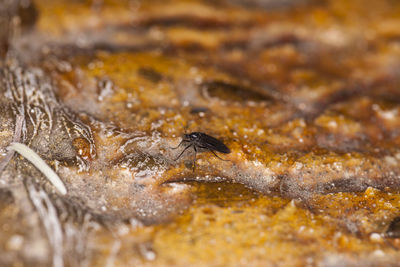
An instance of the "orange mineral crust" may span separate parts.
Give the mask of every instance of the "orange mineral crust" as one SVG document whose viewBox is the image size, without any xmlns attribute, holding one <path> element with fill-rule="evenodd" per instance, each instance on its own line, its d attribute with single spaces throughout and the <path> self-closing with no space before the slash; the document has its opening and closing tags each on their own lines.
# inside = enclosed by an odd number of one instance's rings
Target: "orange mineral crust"
<svg viewBox="0 0 400 267">
<path fill-rule="evenodd" d="M 0 256 L 1 266 L 323 266 L 398 266 L 400 259 L 400 2 L 388 0 L 363 1 L 359 0 L 220 0 L 82 1 L 6 1 L 0 9 Z M 53 169 L 68 192 L 63 196 L 41 171 L 46 165 Z M 30 148 L 17 153 L 8 147 L 14 142 Z"/>
</svg>

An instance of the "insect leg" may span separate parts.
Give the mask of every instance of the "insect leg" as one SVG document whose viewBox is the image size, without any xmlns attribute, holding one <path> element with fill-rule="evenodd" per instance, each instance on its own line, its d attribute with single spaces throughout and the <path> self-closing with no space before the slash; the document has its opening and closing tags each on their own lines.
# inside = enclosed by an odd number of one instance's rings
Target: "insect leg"
<svg viewBox="0 0 400 267">
<path fill-rule="evenodd" d="M 216 154 L 213 150 L 209 150 L 219 159 L 225 161 L 230 161 L 228 160 L 223 159 Z"/>
<path fill-rule="evenodd" d="M 187 149 L 193 145 L 191 144 L 186 147 L 185 148 L 174 161 L 178 160 Z"/>
<path fill-rule="evenodd" d="M 171 149 L 176 149 L 180 147 L 181 145 L 185 140 L 182 140 L 179 144 L 178 146 L 174 147 L 168 147 Z"/>
<path fill-rule="evenodd" d="M 193 168 L 193 173 L 195 171 L 196 165 L 196 161 L 197 149 L 195 145 L 193 145 L 194 151 L 195 151 L 194 155 Z"/>
</svg>

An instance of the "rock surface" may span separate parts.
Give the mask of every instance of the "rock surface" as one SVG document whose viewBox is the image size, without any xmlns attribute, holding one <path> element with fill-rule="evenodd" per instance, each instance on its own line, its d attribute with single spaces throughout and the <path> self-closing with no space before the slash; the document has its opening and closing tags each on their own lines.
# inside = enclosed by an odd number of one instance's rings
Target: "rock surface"
<svg viewBox="0 0 400 267">
<path fill-rule="evenodd" d="M 400 5 L 394 1 L 350 1 L 276 0 L 112 1 L 95 1 L 91 2 L 38 0 L 34 1 L 8 1 L 0 10 L 0 94 L 0 200 L 0 264 L 72 266 L 84 265 L 97 266 L 234 266 L 335 266 L 396 265 L 400 258 L 398 224 L 400 201 L 400 79 Z M 204 132 L 220 140 L 230 148 L 231 154 L 218 154 L 224 161 L 205 150 L 196 154 L 191 148 L 175 161 L 184 147 L 174 150 L 185 132 Z M 61 196 L 38 170 L 24 158 L 6 149 L 11 142 L 22 142 L 40 155 L 65 183 L 68 193 Z M 195 172 L 192 167 L 194 155 L 197 157 Z"/>
</svg>

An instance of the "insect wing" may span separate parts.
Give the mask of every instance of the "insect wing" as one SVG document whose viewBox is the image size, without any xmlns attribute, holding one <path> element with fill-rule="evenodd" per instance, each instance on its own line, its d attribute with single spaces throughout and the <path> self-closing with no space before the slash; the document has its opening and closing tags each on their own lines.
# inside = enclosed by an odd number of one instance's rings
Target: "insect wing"
<svg viewBox="0 0 400 267">
<path fill-rule="evenodd" d="M 200 135 L 201 143 L 202 145 L 211 150 L 213 150 L 218 151 L 218 152 L 227 154 L 231 152 L 230 150 L 224 143 L 217 139 L 213 137 L 206 134 L 202 133 L 201 137 Z"/>
</svg>

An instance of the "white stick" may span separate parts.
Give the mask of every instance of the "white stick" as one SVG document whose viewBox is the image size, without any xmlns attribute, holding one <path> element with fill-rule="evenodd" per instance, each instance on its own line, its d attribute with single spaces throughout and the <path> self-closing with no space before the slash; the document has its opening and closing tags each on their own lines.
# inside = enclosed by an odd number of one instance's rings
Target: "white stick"
<svg viewBox="0 0 400 267">
<path fill-rule="evenodd" d="M 24 144 L 15 142 L 10 144 L 11 145 L 7 147 L 7 150 L 13 150 L 17 152 L 33 164 L 36 168 L 42 172 L 45 176 L 56 188 L 62 195 L 64 195 L 68 192 L 64 184 L 57 174 L 50 168 L 47 164 L 37 153 L 27 146 Z"/>
</svg>

